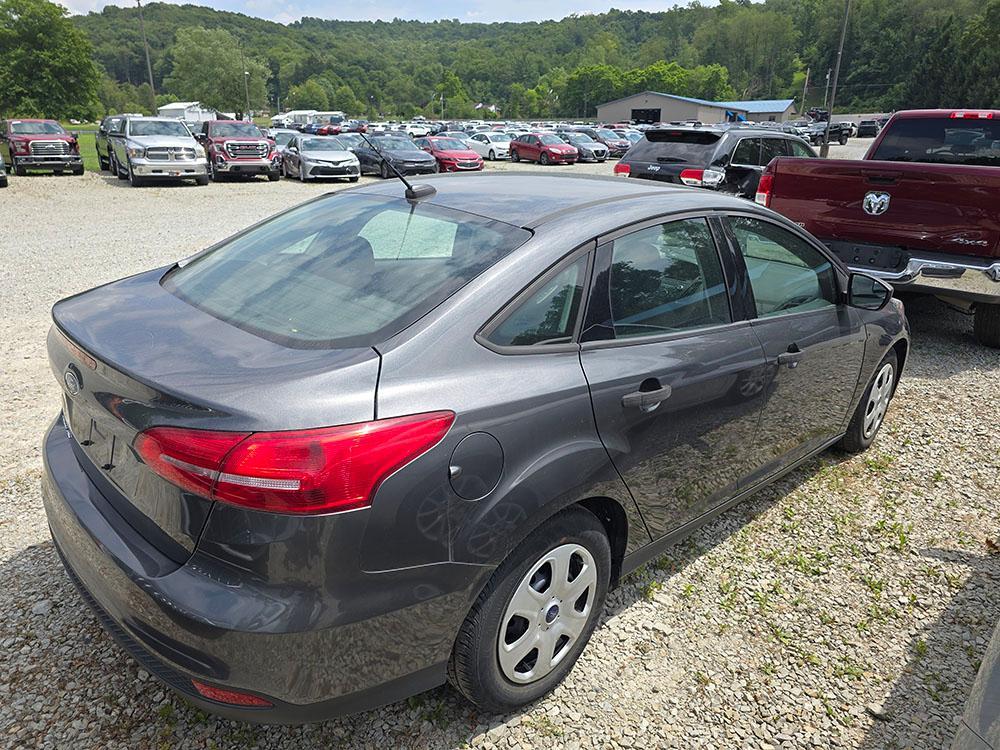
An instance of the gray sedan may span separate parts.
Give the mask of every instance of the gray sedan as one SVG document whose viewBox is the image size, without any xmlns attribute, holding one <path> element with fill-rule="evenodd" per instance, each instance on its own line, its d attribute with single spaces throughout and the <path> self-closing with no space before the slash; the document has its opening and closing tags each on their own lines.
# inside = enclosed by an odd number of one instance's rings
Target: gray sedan
<svg viewBox="0 0 1000 750">
<path fill-rule="evenodd" d="M 282 154 L 282 172 L 284 177 L 296 177 L 301 181 L 332 177 L 346 179 L 352 182 L 357 182 L 360 176 L 360 167 L 357 156 L 335 136 L 297 135 L 287 143 Z"/>
<path fill-rule="evenodd" d="M 45 440 L 42 492 L 51 533 L 66 570 L 104 626 L 150 673 L 206 711 L 258 722 L 304 722 L 372 708 L 450 682 L 460 694 L 490 714 L 509 712 L 552 691 L 570 671 L 599 623 L 609 589 L 676 541 L 811 457 L 834 445 L 851 452 L 865 450 L 878 435 L 910 348 L 906 319 L 890 288 L 873 278 L 849 273 L 830 251 L 794 224 L 757 205 L 722 194 L 632 180 L 487 173 L 434 177 L 409 187 L 395 180 L 317 197 L 187 259 L 67 298 L 55 305 L 47 352 L 62 393 Z"/>
</svg>

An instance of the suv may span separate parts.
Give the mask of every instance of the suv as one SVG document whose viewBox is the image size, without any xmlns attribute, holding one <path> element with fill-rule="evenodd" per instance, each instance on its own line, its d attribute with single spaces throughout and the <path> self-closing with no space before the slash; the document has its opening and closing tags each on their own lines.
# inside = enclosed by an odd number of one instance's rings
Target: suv
<svg viewBox="0 0 1000 750">
<path fill-rule="evenodd" d="M 817 157 L 816 153 L 802 138 L 773 129 L 699 126 L 648 130 L 645 135 L 614 168 L 614 174 L 719 190 L 741 197 L 754 198 L 760 177 L 768 163 L 777 156 Z"/>
<path fill-rule="evenodd" d="M 610 129 L 602 127 L 575 127 L 573 130 L 584 134 L 596 141 L 604 144 L 608 149 L 609 155 L 614 158 L 623 156 L 632 146 L 632 142 L 628 139 L 616 133 Z"/>
<path fill-rule="evenodd" d="M 121 180 L 128 179 L 133 187 L 143 186 L 149 179 L 195 179 L 198 185 L 206 185 L 208 181 L 208 168 L 204 149 L 198 144 L 185 124 L 178 119 L 169 118 L 125 117 L 117 131 L 109 131 L 109 170 Z"/>
<path fill-rule="evenodd" d="M 110 170 L 110 157 L 111 147 L 109 141 L 110 133 L 120 131 L 123 123 L 126 117 L 140 117 L 143 115 L 136 113 L 127 113 L 106 116 L 101 122 L 95 136 L 95 149 L 97 154 L 100 170 Z"/>
<path fill-rule="evenodd" d="M 0 142 L 4 145 L 14 173 L 19 176 L 25 175 L 27 170 L 45 170 L 60 174 L 66 170 L 71 170 L 74 175 L 81 175 L 84 171 L 84 165 L 79 150 L 77 134 L 68 132 L 56 121 L 40 119 L 10 119 L 0 123 Z"/>
<path fill-rule="evenodd" d="M 251 175 L 266 174 L 269 181 L 277 181 L 281 175 L 281 161 L 274 140 L 267 138 L 254 123 L 230 120 L 215 120 L 203 122 L 201 131 L 196 137 L 206 151 L 209 162 L 209 174 L 214 181 L 225 175 Z"/>
<path fill-rule="evenodd" d="M 841 145 L 846 145 L 851 134 L 851 126 L 847 123 L 836 123 L 825 121 L 816 121 L 808 126 L 803 133 L 799 134 L 804 138 L 808 140 L 814 146 L 823 144 L 827 127 L 829 124 L 829 143 L 838 143 Z"/>
</svg>

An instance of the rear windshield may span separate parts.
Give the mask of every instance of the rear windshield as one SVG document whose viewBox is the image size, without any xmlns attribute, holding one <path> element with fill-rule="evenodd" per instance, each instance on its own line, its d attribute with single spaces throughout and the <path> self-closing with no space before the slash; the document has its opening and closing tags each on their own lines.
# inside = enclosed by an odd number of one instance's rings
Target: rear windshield
<svg viewBox="0 0 1000 750">
<path fill-rule="evenodd" d="M 874 160 L 932 163 L 1000 166 L 1000 120 L 936 118 L 920 118 L 916 119 L 899 119 L 891 125 L 873 156 Z"/>
<path fill-rule="evenodd" d="M 665 163 L 686 163 L 706 165 L 710 163 L 721 134 L 712 132 L 687 130 L 650 130 L 645 133 L 645 137 L 632 146 L 628 155 L 629 161 L 657 161 Z"/>
<path fill-rule="evenodd" d="M 326 196 L 280 215 L 173 270 L 162 279 L 164 288 L 192 305 L 235 326 L 282 345 L 298 348 L 327 348 L 371 346 L 402 330 L 528 239 L 530 232 L 512 225 L 425 203 L 412 204 L 400 198 L 359 194 Z"/>
</svg>

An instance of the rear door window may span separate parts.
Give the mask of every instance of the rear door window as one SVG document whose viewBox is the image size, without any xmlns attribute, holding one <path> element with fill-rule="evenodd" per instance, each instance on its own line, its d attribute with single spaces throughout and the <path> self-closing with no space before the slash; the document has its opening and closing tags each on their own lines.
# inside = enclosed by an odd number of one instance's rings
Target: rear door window
<svg viewBox="0 0 1000 750">
<path fill-rule="evenodd" d="M 761 152 L 759 164 L 764 167 L 774 158 L 788 155 L 787 146 L 787 140 L 778 138 L 762 138 Z"/>
<path fill-rule="evenodd" d="M 282 345 L 299 348 L 323 348 L 371 346 L 402 330 L 528 239 L 531 232 L 511 225 L 424 202 L 413 206 L 402 199 L 362 194 L 345 194 L 325 197 L 288 211 L 169 272 L 162 281 L 164 288 L 192 305 L 235 326 Z"/>
<path fill-rule="evenodd" d="M 790 151 L 790 155 L 794 157 L 805 158 L 812 158 L 816 155 L 806 145 L 796 140 L 789 140 L 787 141 Z"/>
<path fill-rule="evenodd" d="M 760 165 L 760 157 L 761 139 L 757 138 L 745 138 L 740 140 L 733 152 L 731 163 L 734 165 L 743 165 L 756 166 Z"/>
</svg>

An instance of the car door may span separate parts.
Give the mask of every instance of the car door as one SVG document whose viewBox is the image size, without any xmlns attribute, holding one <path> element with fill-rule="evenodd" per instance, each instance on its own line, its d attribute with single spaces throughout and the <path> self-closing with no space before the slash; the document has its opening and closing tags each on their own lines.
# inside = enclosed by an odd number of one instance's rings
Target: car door
<svg viewBox="0 0 1000 750">
<path fill-rule="evenodd" d="M 541 142 L 538 136 L 534 135 L 529 135 L 525 137 L 525 145 L 526 143 L 525 153 L 521 156 L 530 159 L 528 160 L 536 161 L 540 158 L 541 148 Z"/>
<path fill-rule="evenodd" d="M 751 327 L 761 344 L 767 361 L 766 400 L 754 448 L 756 465 L 751 483 L 774 473 L 838 438 L 846 427 L 849 407 L 859 382 L 866 338 L 865 330 L 857 311 L 845 305 L 842 290 L 845 281 L 827 252 L 794 230 L 762 216 L 729 215 L 722 221 L 737 256 L 746 268 L 753 305 Z"/>
<path fill-rule="evenodd" d="M 753 197 L 763 169 L 761 165 L 761 137 L 754 136 L 741 138 L 733 150 L 729 165 L 726 170 L 726 177 L 723 187 L 725 191 L 734 194 L 739 197 Z"/>
<path fill-rule="evenodd" d="M 723 254 L 708 220 L 702 215 L 668 221 L 658 221 L 623 233 L 598 247 L 598 264 L 581 339 L 581 362 L 590 387 L 598 433 L 640 508 L 652 538 L 660 538 L 730 498 L 752 468 L 750 451 L 763 407 L 764 352 L 740 306 L 732 303 L 736 293 L 735 260 L 729 247 L 722 243 Z"/>
<path fill-rule="evenodd" d="M 468 142 L 471 148 L 478 154 L 484 157 L 487 155 L 489 146 L 489 137 L 483 134 L 474 134 Z"/>
</svg>

